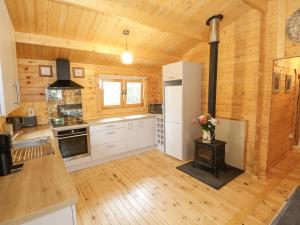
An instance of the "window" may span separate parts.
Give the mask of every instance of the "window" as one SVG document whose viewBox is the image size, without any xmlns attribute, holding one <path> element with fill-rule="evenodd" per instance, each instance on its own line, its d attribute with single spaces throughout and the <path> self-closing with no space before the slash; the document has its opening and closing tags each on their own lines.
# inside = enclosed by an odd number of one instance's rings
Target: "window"
<svg viewBox="0 0 300 225">
<path fill-rule="evenodd" d="M 142 82 L 137 82 L 127 81 L 126 84 L 126 105 L 141 105 L 142 101 Z"/>
<path fill-rule="evenodd" d="M 112 79 L 100 78 L 99 83 L 101 94 L 102 108 L 135 107 L 139 107 L 143 106 L 143 84 L 144 84 L 142 80 L 122 79 Z"/>
<path fill-rule="evenodd" d="M 121 106 L 122 88 L 122 82 L 120 81 L 113 81 L 105 80 L 102 82 L 103 94 L 103 105 L 106 106 Z"/>
</svg>

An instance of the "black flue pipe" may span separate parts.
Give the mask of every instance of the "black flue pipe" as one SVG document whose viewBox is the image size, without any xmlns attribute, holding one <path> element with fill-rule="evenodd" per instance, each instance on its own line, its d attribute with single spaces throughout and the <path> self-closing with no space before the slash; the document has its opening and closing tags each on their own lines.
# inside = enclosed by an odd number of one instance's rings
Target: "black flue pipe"
<svg viewBox="0 0 300 225">
<path fill-rule="evenodd" d="M 210 52 L 209 73 L 209 80 L 208 101 L 208 111 L 211 116 L 215 118 L 216 114 L 216 105 L 217 83 L 217 75 L 218 59 L 218 55 L 219 33 L 219 22 L 223 19 L 223 15 L 216 15 L 209 18 L 206 23 L 210 28 Z"/>
</svg>

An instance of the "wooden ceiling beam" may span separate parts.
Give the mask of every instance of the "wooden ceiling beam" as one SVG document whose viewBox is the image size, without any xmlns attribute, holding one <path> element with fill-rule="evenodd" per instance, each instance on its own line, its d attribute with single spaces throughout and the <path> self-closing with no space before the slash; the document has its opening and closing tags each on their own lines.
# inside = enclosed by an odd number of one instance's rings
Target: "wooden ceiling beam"
<svg viewBox="0 0 300 225">
<path fill-rule="evenodd" d="M 120 55 L 124 52 L 124 48 L 121 48 L 110 46 L 105 45 L 86 42 L 72 40 L 42 35 L 39 35 L 28 33 L 15 32 L 16 43 L 20 43 L 44 46 L 61 48 L 77 50 L 83 51 L 94 52 L 103 54 L 114 55 Z M 180 60 L 181 56 L 176 56 L 168 55 L 161 53 L 156 53 L 148 51 L 142 50 L 134 50 L 136 51 L 131 51 L 135 58 L 148 59 L 153 59 L 171 62 Z"/>
<path fill-rule="evenodd" d="M 244 2 L 253 8 L 263 13 L 264 13 L 268 10 L 267 9 L 268 0 L 243 0 Z"/>
<path fill-rule="evenodd" d="M 193 40 L 198 41 L 208 42 L 209 32 L 207 27 L 203 27 L 197 26 L 197 29 L 193 28 L 190 28 L 185 25 L 179 25 L 178 21 L 174 21 L 168 20 L 151 15 L 129 7 L 123 7 L 120 3 L 103 0 L 52 0 L 54 1 L 86 9 L 95 11 L 104 14 L 116 16 L 122 18 L 128 19 L 137 23 L 151 27 L 159 30 L 163 32 L 167 32 Z"/>
</svg>

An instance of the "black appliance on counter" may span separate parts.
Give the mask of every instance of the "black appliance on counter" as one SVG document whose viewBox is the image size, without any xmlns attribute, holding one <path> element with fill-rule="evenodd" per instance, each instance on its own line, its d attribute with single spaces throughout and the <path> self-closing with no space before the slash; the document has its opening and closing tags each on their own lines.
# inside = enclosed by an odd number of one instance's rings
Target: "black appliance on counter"
<svg viewBox="0 0 300 225">
<path fill-rule="evenodd" d="M 13 129 L 14 131 L 18 131 L 18 130 L 22 129 L 23 125 L 23 117 L 19 116 L 11 116 L 13 117 L 8 117 L 6 118 L 6 122 L 13 125 Z"/>
<path fill-rule="evenodd" d="M 13 165 L 13 163 L 11 151 L 12 146 L 11 135 L 8 133 L 2 133 L 4 134 L 0 134 L 0 176 L 5 176 L 9 174 L 14 170 L 16 170 L 20 169 L 23 165 L 24 164 Z"/>
<path fill-rule="evenodd" d="M 156 103 L 154 104 L 150 104 L 149 107 L 149 112 L 153 114 L 162 114 L 163 112 L 162 108 L 162 104 Z"/>
<path fill-rule="evenodd" d="M 37 117 L 35 116 L 26 116 L 22 117 L 23 122 L 22 126 L 23 128 L 32 127 L 36 127 L 37 125 Z"/>
<path fill-rule="evenodd" d="M 12 165 L 11 146 L 11 135 L 8 133 L 4 134 L 1 134 L 0 137 L 0 176 L 4 176 L 10 174 Z"/>
</svg>

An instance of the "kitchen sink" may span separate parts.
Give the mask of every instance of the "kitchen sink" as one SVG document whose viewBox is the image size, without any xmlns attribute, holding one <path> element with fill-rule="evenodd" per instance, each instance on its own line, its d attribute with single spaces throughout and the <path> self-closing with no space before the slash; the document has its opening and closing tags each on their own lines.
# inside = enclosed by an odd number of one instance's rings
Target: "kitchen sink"
<svg viewBox="0 0 300 225">
<path fill-rule="evenodd" d="M 12 159 L 14 164 L 20 163 L 29 160 L 43 157 L 54 153 L 51 143 L 50 137 L 43 137 L 41 138 L 31 139 L 23 141 L 13 143 L 12 146 Z"/>
</svg>

